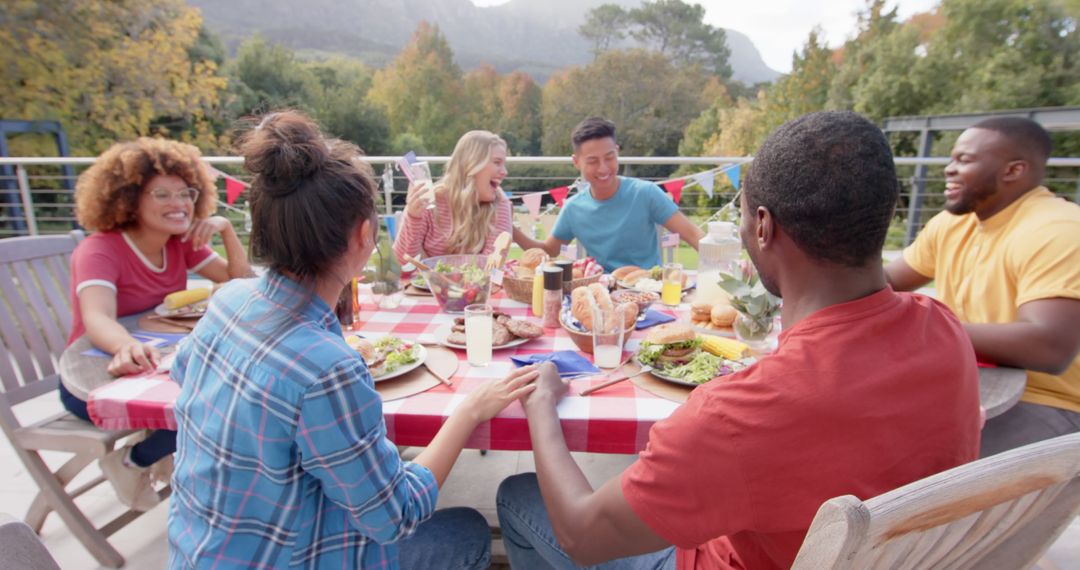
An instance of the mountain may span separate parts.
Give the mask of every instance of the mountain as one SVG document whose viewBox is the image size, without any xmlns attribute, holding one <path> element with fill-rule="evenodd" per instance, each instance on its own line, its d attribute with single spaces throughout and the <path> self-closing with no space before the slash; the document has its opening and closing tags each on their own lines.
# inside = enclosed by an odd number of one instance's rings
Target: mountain
<svg viewBox="0 0 1080 570">
<path fill-rule="evenodd" d="M 588 43 L 576 32 L 588 11 L 608 0 L 514 0 L 498 6 L 478 8 L 468 0 L 279 0 L 188 0 L 189 4 L 201 10 L 207 26 L 221 36 L 232 51 L 245 38 L 257 32 L 270 41 L 288 46 L 301 54 L 314 55 L 342 54 L 358 57 L 376 67 L 392 60 L 408 40 L 420 21 L 436 22 L 454 51 L 456 61 L 466 70 L 488 63 L 500 72 L 525 71 L 541 82 L 555 72 L 568 66 L 588 63 L 592 58 Z M 749 37 L 732 30 L 727 30 L 734 79 L 749 83 L 773 80 L 781 74 L 767 67 Z M 639 4 L 641 0 L 613 0 L 628 9 Z"/>
</svg>

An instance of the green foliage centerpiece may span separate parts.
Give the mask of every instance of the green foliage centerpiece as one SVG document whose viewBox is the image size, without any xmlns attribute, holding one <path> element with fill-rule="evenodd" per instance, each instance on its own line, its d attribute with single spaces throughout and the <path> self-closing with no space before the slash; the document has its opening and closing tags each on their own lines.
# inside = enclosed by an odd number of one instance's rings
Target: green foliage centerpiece
<svg viewBox="0 0 1080 570">
<path fill-rule="evenodd" d="M 781 299 L 768 292 L 756 273 L 750 270 L 744 279 L 725 273 L 720 274 L 719 286 L 729 294 L 731 305 L 739 314 L 733 326 L 737 336 L 757 352 L 768 348 L 768 338 L 773 329 L 774 318 L 779 314 Z"/>
</svg>

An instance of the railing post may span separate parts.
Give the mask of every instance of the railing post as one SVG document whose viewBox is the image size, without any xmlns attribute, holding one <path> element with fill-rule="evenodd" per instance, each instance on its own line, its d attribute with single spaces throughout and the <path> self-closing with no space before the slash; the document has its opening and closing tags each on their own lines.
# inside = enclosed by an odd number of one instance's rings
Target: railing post
<svg viewBox="0 0 1080 570">
<path fill-rule="evenodd" d="M 909 200 L 907 230 L 904 243 L 905 247 L 913 242 L 920 228 L 921 212 L 926 182 L 927 168 L 926 164 L 921 163 L 916 166 L 914 173 L 911 196 Z M 933 141 L 932 132 L 927 129 L 923 129 L 920 134 L 918 158 L 929 157 Z"/>
<path fill-rule="evenodd" d="M 28 227 L 29 235 L 34 236 L 38 236 L 38 231 L 33 204 L 31 196 L 27 172 L 23 165 L 17 165 L 16 170 L 17 182 L 19 189 L 27 227 Z"/>
<path fill-rule="evenodd" d="M 393 192 L 393 168 L 392 164 L 388 163 L 384 165 L 384 170 L 382 174 L 382 182 L 384 194 L 384 199 L 386 215 L 393 215 L 392 190 Z"/>
</svg>

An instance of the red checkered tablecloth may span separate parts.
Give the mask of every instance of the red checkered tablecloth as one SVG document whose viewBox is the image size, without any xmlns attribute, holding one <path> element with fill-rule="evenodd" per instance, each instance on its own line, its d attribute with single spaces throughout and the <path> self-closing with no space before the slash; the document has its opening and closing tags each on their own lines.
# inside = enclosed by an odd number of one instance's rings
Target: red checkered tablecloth
<svg viewBox="0 0 1080 570">
<path fill-rule="evenodd" d="M 629 382 L 623 382 L 583 398 L 576 394 L 605 377 L 592 380 L 572 380 L 571 393 L 558 404 L 558 412 L 570 450 L 606 453 L 636 453 L 644 448 L 650 427 L 657 421 L 667 417 L 678 407 L 677 403 L 657 397 Z M 454 387 L 440 386 L 407 398 L 386 402 L 383 407 L 389 438 L 400 446 L 426 446 L 467 392 L 488 379 L 505 377 L 514 368 L 510 356 L 577 349 L 564 329 L 545 329 L 545 336 L 519 346 L 494 352 L 494 361 L 486 367 L 473 367 L 468 364 L 464 350 L 456 350 L 461 363 L 453 378 Z M 180 388 L 164 374 L 158 373 L 124 378 L 91 392 L 89 400 L 89 412 L 96 424 L 107 429 L 135 428 L 177 429 L 172 407 Z M 374 305 L 365 304 L 361 313 L 361 322 L 353 329 L 362 334 L 388 333 L 419 342 L 434 342 L 436 330 L 451 324 L 455 315 L 443 313 L 431 297 L 405 297 L 401 306 L 394 310 L 376 309 Z M 467 445 L 473 449 L 526 450 L 531 448 L 526 419 L 520 403 L 514 403 L 493 419 L 477 428 Z M 530 313 L 527 305 L 497 295 L 490 302 L 496 309 L 523 318 Z M 638 330 L 627 344 L 627 350 L 634 350 L 645 333 Z"/>
</svg>

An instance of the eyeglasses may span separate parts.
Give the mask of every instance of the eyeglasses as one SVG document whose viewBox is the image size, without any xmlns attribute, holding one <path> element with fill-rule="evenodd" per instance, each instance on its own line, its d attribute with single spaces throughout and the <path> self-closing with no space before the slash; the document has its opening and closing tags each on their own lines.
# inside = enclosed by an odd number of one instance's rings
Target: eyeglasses
<svg viewBox="0 0 1080 570">
<path fill-rule="evenodd" d="M 187 202 L 196 202 L 200 194 L 199 190 L 189 187 L 174 191 L 170 191 L 165 189 L 159 188 L 154 189 L 149 192 L 150 196 L 158 203 L 167 203 L 175 199 Z"/>
</svg>

